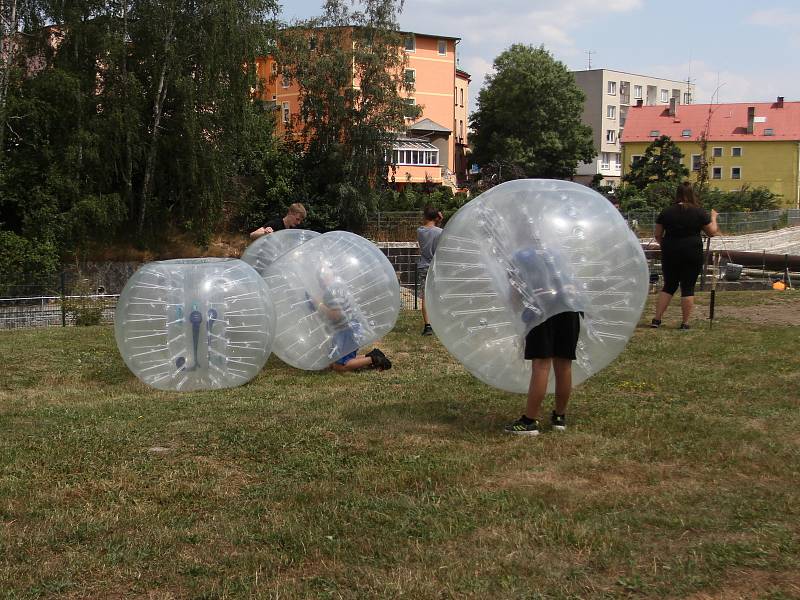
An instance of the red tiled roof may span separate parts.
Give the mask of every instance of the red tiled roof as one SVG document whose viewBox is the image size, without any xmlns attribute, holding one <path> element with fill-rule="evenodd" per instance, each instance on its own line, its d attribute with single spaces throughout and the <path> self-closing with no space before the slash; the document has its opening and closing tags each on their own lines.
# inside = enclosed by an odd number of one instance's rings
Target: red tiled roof
<svg viewBox="0 0 800 600">
<path fill-rule="evenodd" d="M 800 102 L 784 102 L 781 108 L 777 102 L 767 103 L 703 104 L 677 105 L 675 118 L 669 115 L 669 107 L 665 105 L 653 106 L 631 107 L 628 111 L 621 142 L 649 142 L 656 138 L 650 134 L 658 130 L 658 135 L 667 135 L 674 141 L 696 141 L 705 129 L 710 109 L 712 111 L 708 134 L 709 141 L 753 141 L 800 140 Z M 748 107 L 755 107 L 755 120 L 753 134 L 747 134 Z M 771 129 L 774 135 L 765 135 L 765 129 Z M 687 130 L 691 131 L 688 136 L 681 135 Z"/>
</svg>

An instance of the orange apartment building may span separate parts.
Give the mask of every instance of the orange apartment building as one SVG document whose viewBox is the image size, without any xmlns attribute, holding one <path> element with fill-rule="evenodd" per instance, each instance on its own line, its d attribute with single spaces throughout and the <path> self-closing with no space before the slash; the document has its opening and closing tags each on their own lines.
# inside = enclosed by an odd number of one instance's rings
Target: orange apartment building
<svg viewBox="0 0 800 600">
<path fill-rule="evenodd" d="M 415 119 L 407 119 L 405 132 L 399 132 L 391 152 L 391 166 L 387 176 L 397 187 L 428 182 L 459 188 L 466 184 L 468 155 L 467 122 L 469 74 L 457 68 L 456 53 L 459 38 L 415 33 L 406 33 L 404 48 L 407 59 L 404 75 L 405 80 L 413 86 L 413 91 L 406 94 L 406 101 L 421 108 L 421 115 Z M 300 114 L 298 84 L 279 74 L 279 66 L 271 56 L 257 62 L 257 75 L 264 84 L 264 99 L 276 103 L 280 132 Z"/>
</svg>

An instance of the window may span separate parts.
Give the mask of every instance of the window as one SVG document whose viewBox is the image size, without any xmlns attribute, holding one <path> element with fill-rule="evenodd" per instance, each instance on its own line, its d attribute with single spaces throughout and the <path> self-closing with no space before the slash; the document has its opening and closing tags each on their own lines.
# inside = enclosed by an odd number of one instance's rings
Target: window
<svg viewBox="0 0 800 600">
<path fill-rule="evenodd" d="M 669 91 L 665 89 L 661 89 L 660 92 L 660 96 L 661 102 L 665 103 L 669 102 Z"/>
<path fill-rule="evenodd" d="M 765 128 L 763 134 L 766 136 L 774 136 L 774 130 L 771 128 Z"/>
<path fill-rule="evenodd" d="M 413 86 L 415 83 L 415 69 L 405 69 L 404 74 L 404 83 L 409 86 Z"/>
<path fill-rule="evenodd" d="M 605 152 L 601 153 L 601 169 L 609 169 L 609 153 Z"/>
<path fill-rule="evenodd" d="M 742 148 L 740 147 L 732 147 L 731 150 L 731 156 L 734 157 L 741 157 L 742 155 Z"/>
<path fill-rule="evenodd" d="M 393 164 L 398 165 L 412 165 L 435 166 L 439 165 L 439 154 L 438 149 L 427 143 L 411 142 L 416 144 L 413 148 L 404 146 L 400 148 L 393 149 L 392 154 Z M 417 149 L 419 145 L 424 149 Z"/>
<path fill-rule="evenodd" d="M 285 88 L 289 88 L 291 83 L 291 77 L 288 68 L 283 69 L 282 82 L 282 87 Z"/>
<path fill-rule="evenodd" d="M 454 106 L 458 106 L 458 88 L 454 87 Z"/>
<path fill-rule="evenodd" d="M 607 85 L 607 93 L 610 95 L 616 95 L 616 89 L 617 83 L 614 81 L 609 81 Z"/>
<path fill-rule="evenodd" d="M 283 102 L 282 105 L 282 112 L 283 122 L 285 123 L 289 123 L 290 121 L 290 114 L 289 103 L 287 102 Z"/>
<path fill-rule="evenodd" d="M 415 40 L 415 36 L 413 34 L 409 34 L 405 39 L 405 50 L 408 52 L 415 52 L 416 48 Z"/>
<path fill-rule="evenodd" d="M 410 119 L 416 117 L 416 110 L 412 107 L 416 107 L 416 102 L 414 98 L 405 98 L 404 101 L 408 108 L 404 112 L 404 117 Z"/>
<path fill-rule="evenodd" d="M 741 179 L 741 168 L 739 167 L 732 167 L 731 170 L 731 178 L 734 179 Z"/>
<path fill-rule="evenodd" d="M 683 95 L 683 104 L 690 104 L 691 102 L 691 94 L 687 92 L 686 91 Z"/>
<path fill-rule="evenodd" d="M 651 130 L 649 134 L 650 137 L 659 137 L 660 133 L 660 131 L 658 130 Z"/>
<path fill-rule="evenodd" d="M 681 136 L 687 138 L 691 136 L 691 129 L 685 129 L 681 131 Z"/>
<path fill-rule="evenodd" d="M 438 40 L 438 54 L 443 56 L 447 54 L 447 44 L 446 40 Z"/>
<path fill-rule="evenodd" d="M 462 88 L 459 90 L 460 94 L 460 106 L 463 107 L 464 105 L 464 89 Z"/>
<path fill-rule="evenodd" d="M 712 179 L 718 179 L 718 180 L 722 178 L 722 168 L 720 167 L 713 167 L 712 172 Z"/>
<path fill-rule="evenodd" d="M 464 133 L 464 127 L 463 120 L 459 120 L 459 138 L 463 143 Z"/>
<path fill-rule="evenodd" d="M 606 142 L 610 143 L 614 143 L 616 138 L 616 131 L 614 130 L 607 130 L 606 135 Z"/>
<path fill-rule="evenodd" d="M 634 94 L 634 99 L 642 99 L 642 96 L 643 90 L 641 85 L 635 85 L 633 86 Z"/>
<path fill-rule="evenodd" d="M 643 155 L 632 155 L 631 158 L 631 164 L 632 166 L 636 166 L 638 162 L 639 162 L 643 159 Z"/>
<path fill-rule="evenodd" d="M 691 171 L 699 171 L 701 167 L 702 162 L 702 158 L 700 154 L 691 154 Z"/>
<path fill-rule="evenodd" d="M 712 152 L 712 156 L 715 158 L 719 158 L 723 156 L 723 148 L 721 147 L 713 147 Z"/>
<path fill-rule="evenodd" d="M 614 105 L 608 105 L 607 108 L 607 118 L 611 119 L 615 119 L 616 117 L 616 106 Z"/>
<path fill-rule="evenodd" d="M 274 76 L 276 76 L 278 71 L 278 64 L 273 62 L 271 65 L 271 74 Z"/>
</svg>

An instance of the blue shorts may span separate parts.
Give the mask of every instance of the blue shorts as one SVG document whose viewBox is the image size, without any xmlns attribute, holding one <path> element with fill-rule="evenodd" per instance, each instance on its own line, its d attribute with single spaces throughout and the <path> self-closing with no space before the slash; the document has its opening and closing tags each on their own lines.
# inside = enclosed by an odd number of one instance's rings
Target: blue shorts
<svg viewBox="0 0 800 600">
<path fill-rule="evenodd" d="M 354 351 L 349 353 L 341 358 L 335 361 L 335 364 L 342 365 L 344 365 L 357 356 L 357 351 Z"/>
<path fill-rule="evenodd" d="M 334 345 L 338 348 L 351 348 L 355 347 L 355 349 L 334 362 L 342 366 L 357 356 L 358 346 L 352 329 L 348 327 L 347 329 L 337 332 L 333 337 Z"/>
</svg>

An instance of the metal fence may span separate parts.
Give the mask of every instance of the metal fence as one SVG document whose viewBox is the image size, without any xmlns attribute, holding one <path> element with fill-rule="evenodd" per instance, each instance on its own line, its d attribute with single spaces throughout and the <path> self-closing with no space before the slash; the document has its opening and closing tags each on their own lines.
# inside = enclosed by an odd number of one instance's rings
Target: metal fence
<svg viewBox="0 0 800 600">
<path fill-rule="evenodd" d="M 745 212 L 735 212 L 719 213 L 717 221 L 722 232 L 729 235 L 736 235 L 774 230 L 789 226 L 800 225 L 800 209 L 782 209 L 776 210 Z M 647 210 L 631 211 L 624 215 L 633 230 L 641 237 L 652 237 L 658 212 L 647 208 Z"/>
<path fill-rule="evenodd" d="M 113 323 L 118 295 L 112 294 L 89 294 L 91 295 L 40 296 L 0 298 L 0 329 L 9 329 L 51 326 L 88 325 L 92 324 Z"/>
<path fill-rule="evenodd" d="M 375 242 L 417 242 L 417 229 L 422 223 L 422 211 L 398 211 L 396 212 L 379 212 L 372 215 L 368 218 L 363 236 Z"/>
<path fill-rule="evenodd" d="M 47 326 L 61 326 L 106 323 L 112 323 L 118 294 L 109 293 L 102 287 L 92 287 L 91 280 L 75 272 L 63 271 L 54 277 L 35 278 L 20 276 L 12 283 L 0 284 L 0 330 L 7 329 Z"/>
</svg>

